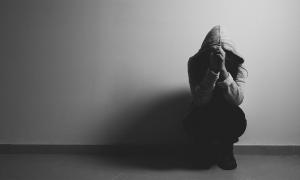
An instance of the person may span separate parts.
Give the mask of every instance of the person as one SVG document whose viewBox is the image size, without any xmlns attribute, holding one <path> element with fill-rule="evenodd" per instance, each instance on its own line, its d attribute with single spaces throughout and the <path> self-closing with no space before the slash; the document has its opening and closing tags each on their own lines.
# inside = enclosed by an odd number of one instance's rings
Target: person
<svg viewBox="0 0 300 180">
<path fill-rule="evenodd" d="M 246 131 L 247 122 L 244 111 L 239 106 L 243 102 L 245 85 L 245 72 L 247 71 L 243 65 L 244 61 L 243 57 L 238 53 L 233 43 L 225 33 L 224 28 L 217 24 L 209 31 L 204 40 L 199 51 L 193 56 L 188 59 L 188 75 L 190 88 L 192 97 L 191 107 L 183 121 L 183 126 L 186 132 L 201 149 L 202 157 L 206 157 L 208 168 L 215 164 L 225 170 L 231 170 L 237 168 L 237 164 L 233 151 L 233 144 L 239 141 L 239 137 Z"/>
</svg>

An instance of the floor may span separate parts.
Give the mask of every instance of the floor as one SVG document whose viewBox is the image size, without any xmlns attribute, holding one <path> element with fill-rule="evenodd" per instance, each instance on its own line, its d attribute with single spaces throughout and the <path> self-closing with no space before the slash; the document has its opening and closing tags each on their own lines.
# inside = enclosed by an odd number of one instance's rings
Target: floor
<svg viewBox="0 0 300 180">
<path fill-rule="evenodd" d="M 170 179 L 175 180 L 188 180 L 211 179 L 215 180 L 219 179 L 226 180 L 284 180 L 296 180 L 300 179 L 300 156 L 296 155 L 286 155 L 282 156 L 274 155 L 236 155 L 238 166 L 237 170 L 227 171 L 222 170 L 215 166 L 208 170 L 204 170 L 187 167 L 185 163 L 181 163 L 179 159 L 174 158 L 152 157 L 113 157 L 88 154 L 23 154 L 20 153 L 16 154 L 0 154 L 0 179 L 5 180 L 78 180 L 148 180 L 152 179 L 157 180 L 166 180 Z"/>
</svg>

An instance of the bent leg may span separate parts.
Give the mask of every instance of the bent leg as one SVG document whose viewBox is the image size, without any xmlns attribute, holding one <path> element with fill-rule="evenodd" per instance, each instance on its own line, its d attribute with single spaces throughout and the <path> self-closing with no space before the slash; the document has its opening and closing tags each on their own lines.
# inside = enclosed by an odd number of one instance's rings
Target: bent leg
<svg viewBox="0 0 300 180">
<path fill-rule="evenodd" d="M 195 141 L 193 142 L 200 143 L 198 142 L 205 143 L 210 142 L 211 140 L 214 136 L 215 126 L 214 121 L 214 117 L 213 117 L 216 112 L 213 111 L 217 110 L 210 104 L 207 105 L 200 108 L 195 108 L 189 112 L 183 121 L 183 126 L 185 131 L 188 135 L 190 137 Z"/>
<path fill-rule="evenodd" d="M 245 113 L 243 111 L 239 106 L 230 104 L 225 104 L 219 108 L 220 111 L 221 112 L 217 114 L 217 120 L 216 124 L 218 124 L 217 128 L 217 136 L 226 141 L 232 142 L 233 143 L 237 142 L 239 137 L 245 132 L 247 124 L 247 121 L 245 117 Z"/>
<path fill-rule="evenodd" d="M 237 142 L 239 137 L 243 134 L 246 129 L 247 123 L 244 112 L 239 106 L 226 103 L 221 103 L 217 104 L 211 103 L 201 108 L 196 108 L 191 111 L 186 117 L 183 121 L 183 126 L 186 132 L 194 141 L 199 142 L 211 141 L 213 139 L 222 139 L 233 143 Z"/>
<path fill-rule="evenodd" d="M 213 131 L 214 125 L 211 120 L 212 118 L 211 112 L 212 108 L 210 106 L 206 106 L 201 108 L 196 108 L 189 112 L 183 121 L 183 126 L 185 131 L 189 137 L 193 140 L 194 144 L 194 146 L 190 153 L 193 157 L 193 158 L 196 162 L 194 163 L 196 164 L 200 163 L 201 165 L 200 166 L 209 168 L 210 166 L 214 164 L 216 160 L 216 156 L 211 145 L 211 141 L 213 136 L 214 129 Z"/>
</svg>

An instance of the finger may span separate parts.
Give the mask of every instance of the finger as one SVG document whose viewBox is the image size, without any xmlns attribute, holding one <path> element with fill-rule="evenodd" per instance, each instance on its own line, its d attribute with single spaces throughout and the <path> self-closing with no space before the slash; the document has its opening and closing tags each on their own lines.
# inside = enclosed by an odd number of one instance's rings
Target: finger
<svg viewBox="0 0 300 180">
<path fill-rule="evenodd" d="M 218 46 L 218 47 L 214 49 L 214 53 L 216 54 L 220 54 L 225 55 L 225 52 L 221 46 Z"/>
<path fill-rule="evenodd" d="M 216 61 L 223 61 L 223 55 L 221 54 L 214 54 L 214 59 L 216 59 Z"/>
<path fill-rule="evenodd" d="M 219 58 L 223 60 L 225 60 L 225 51 L 224 53 L 220 52 L 219 52 L 215 54 L 215 57 L 219 59 Z"/>
</svg>

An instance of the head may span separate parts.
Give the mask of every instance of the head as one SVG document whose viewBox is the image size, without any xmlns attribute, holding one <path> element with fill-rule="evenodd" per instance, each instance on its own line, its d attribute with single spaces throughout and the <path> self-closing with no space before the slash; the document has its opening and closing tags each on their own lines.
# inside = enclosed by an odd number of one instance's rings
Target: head
<svg viewBox="0 0 300 180">
<path fill-rule="evenodd" d="M 203 71 L 205 71 L 208 67 L 209 61 L 209 57 L 212 53 L 216 54 L 225 53 L 225 64 L 227 71 L 229 71 L 233 78 L 236 79 L 238 74 L 240 75 L 244 75 L 244 71 L 243 70 L 247 71 L 243 66 L 244 60 L 241 55 L 237 52 L 232 41 L 225 35 L 223 28 L 222 29 L 220 25 L 213 27 L 208 33 L 205 38 L 199 51 L 191 58 L 197 58 L 194 60 L 198 61 L 202 61 L 197 63 L 201 68 L 198 70 Z"/>
</svg>

